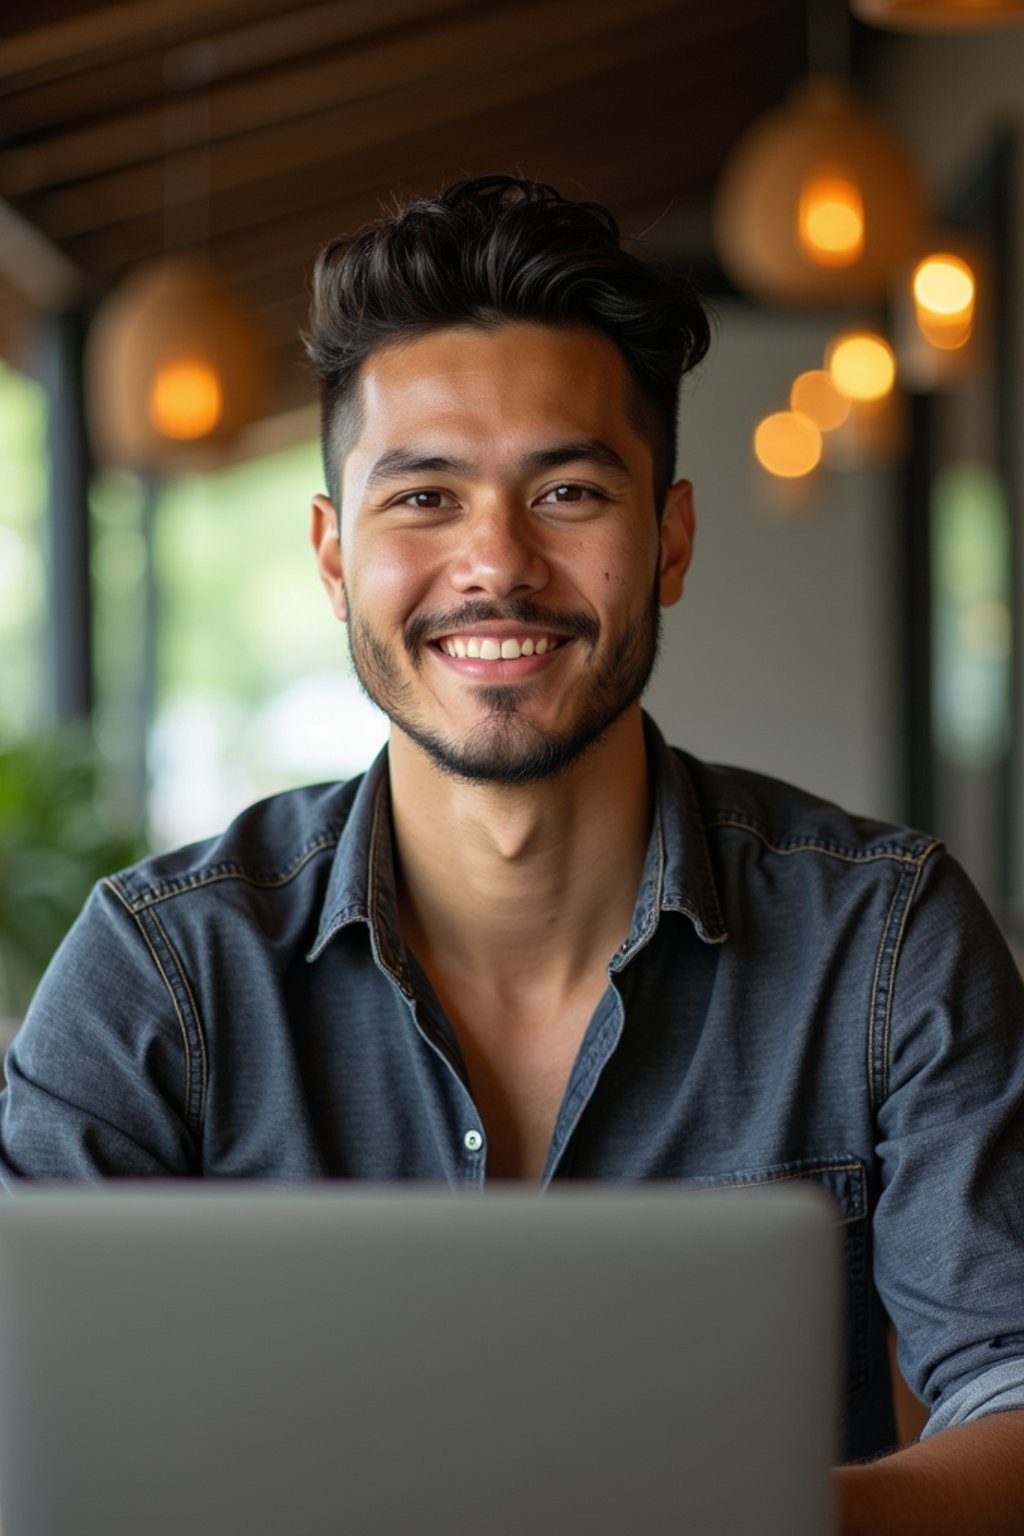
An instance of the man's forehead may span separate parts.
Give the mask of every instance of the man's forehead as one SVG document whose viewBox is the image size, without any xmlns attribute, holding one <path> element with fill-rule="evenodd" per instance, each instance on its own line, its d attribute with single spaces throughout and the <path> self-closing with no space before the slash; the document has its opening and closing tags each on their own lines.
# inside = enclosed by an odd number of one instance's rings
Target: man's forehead
<svg viewBox="0 0 1024 1536">
<path fill-rule="evenodd" d="M 493 329 L 453 327 L 376 351 L 364 362 L 356 389 L 354 428 L 347 445 L 363 466 L 391 452 L 407 451 L 469 461 L 478 458 L 483 444 L 500 453 L 503 438 L 510 455 L 571 442 L 603 443 L 622 459 L 630 439 L 643 447 L 631 406 L 629 374 L 615 346 L 599 333 L 583 327 L 561 328 L 514 322 Z"/>
</svg>

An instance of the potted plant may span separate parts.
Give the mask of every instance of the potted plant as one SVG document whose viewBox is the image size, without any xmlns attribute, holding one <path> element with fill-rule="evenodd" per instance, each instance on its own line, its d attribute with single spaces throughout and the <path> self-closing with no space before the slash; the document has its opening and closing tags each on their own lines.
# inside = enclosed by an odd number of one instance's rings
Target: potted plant
<svg viewBox="0 0 1024 1536">
<path fill-rule="evenodd" d="M 101 798 L 101 765 L 87 730 L 66 726 L 0 750 L 0 1052 L 5 1048 L 47 964 L 83 904 L 95 880 L 138 857 L 144 849 L 139 833 L 119 826 Z"/>
</svg>

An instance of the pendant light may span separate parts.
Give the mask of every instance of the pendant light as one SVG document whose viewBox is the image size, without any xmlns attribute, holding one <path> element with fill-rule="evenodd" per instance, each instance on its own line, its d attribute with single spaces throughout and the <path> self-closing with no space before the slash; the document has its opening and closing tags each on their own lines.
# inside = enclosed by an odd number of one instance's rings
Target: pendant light
<svg viewBox="0 0 1024 1536">
<path fill-rule="evenodd" d="M 938 237 L 932 248 L 899 272 L 891 295 L 891 323 L 901 379 L 909 389 L 933 392 L 956 388 L 981 365 L 984 346 L 984 333 L 991 318 L 986 312 L 993 281 L 982 245 L 956 233 Z"/>
<path fill-rule="evenodd" d="M 857 18 L 870 24 L 894 30 L 913 31 L 952 31 L 1006 26 L 1024 20 L 1024 0 L 851 0 L 851 10 Z"/>
<path fill-rule="evenodd" d="M 918 245 L 924 218 L 923 195 L 911 159 L 898 141 L 846 85 L 837 79 L 816 76 L 801 84 L 781 107 L 758 120 L 741 138 L 726 163 L 715 195 L 714 222 L 715 243 L 723 266 L 739 287 L 762 299 L 794 305 L 872 302 L 884 298 L 891 269 Z"/>
<path fill-rule="evenodd" d="M 259 416 L 263 401 L 265 366 L 258 337 L 240 304 L 205 265 L 191 260 L 168 259 L 134 271 L 103 303 L 91 327 L 86 357 L 90 426 L 96 455 L 105 462 L 150 471 L 200 463 L 211 446 L 224 445 Z"/>
<path fill-rule="evenodd" d="M 213 78 L 210 54 L 182 48 L 165 57 L 164 258 L 129 273 L 102 303 L 90 327 L 85 360 L 89 421 L 94 449 L 99 460 L 149 473 L 210 463 L 212 450 L 227 444 L 262 413 L 267 366 L 261 337 L 241 304 L 203 259 L 209 243 L 209 103 Z M 188 209 L 193 210 L 191 228 L 183 220 Z"/>
</svg>

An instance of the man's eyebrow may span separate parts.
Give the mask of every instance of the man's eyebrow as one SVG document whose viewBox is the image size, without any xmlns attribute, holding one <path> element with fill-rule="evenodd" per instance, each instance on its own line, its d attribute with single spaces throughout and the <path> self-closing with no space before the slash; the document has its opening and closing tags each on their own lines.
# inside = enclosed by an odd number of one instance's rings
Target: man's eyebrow
<svg viewBox="0 0 1024 1536">
<path fill-rule="evenodd" d="M 520 467 L 529 472 L 557 469 L 572 463 L 591 463 L 620 476 L 627 477 L 629 473 L 626 463 L 613 448 L 596 438 L 587 437 L 536 449 L 526 454 L 520 462 Z M 479 473 L 479 466 L 466 460 L 429 453 L 412 448 L 399 447 L 384 452 L 369 471 L 366 482 L 367 487 L 412 475 L 446 473 L 467 476 Z"/>
<path fill-rule="evenodd" d="M 428 473 L 469 475 L 474 467 L 468 461 L 455 459 L 442 455 L 434 455 L 407 448 L 397 448 L 384 452 L 369 471 L 366 482 L 368 487 L 398 478 Z"/>
<path fill-rule="evenodd" d="M 599 439 L 588 437 L 536 450 L 526 455 L 523 462 L 524 467 L 531 470 L 557 469 L 572 463 L 589 462 L 622 477 L 628 477 L 629 471 L 625 462 L 617 452 Z"/>
</svg>

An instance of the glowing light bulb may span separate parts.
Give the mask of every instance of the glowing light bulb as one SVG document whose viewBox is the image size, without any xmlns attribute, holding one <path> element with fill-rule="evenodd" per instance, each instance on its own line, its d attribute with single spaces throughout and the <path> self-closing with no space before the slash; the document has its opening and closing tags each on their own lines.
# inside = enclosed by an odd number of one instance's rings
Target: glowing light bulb
<svg viewBox="0 0 1024 1536">
<path fill-rule="evenodd" d="M 976 289 L 975 277 L 969 265 L 959 257 L 945 252 L 926 257 L 914 270 L 912 285 L 917 323 L 923 334 L 933 345 L 949 350 L 965 345 L 972 332 Z"/>
<path fill-rule="evenodd" d="M 789 479 L 798 478 L 810 473 L 820 462 L 822 454 L 821 434 L 814 422 L 795 410 L 772 413 L 760 422 L 754 433 L 754 451 L 759 462 L 770 474 Z"/>
<path fill-rule="evenodd" d="M 223 394 L 219 378 L 209 365 L 197 359 L 176 359 L 162 364 L 153 381 L 148 398 L 148 414 L 153 426 L 166 437 L 181 440 L 202 438 L 214 430 L 223 413 Z"/>
<path fill-rule="evenodd" d="M 797 377 L 792 385 L 790 395 L 790 405 L 793 411 L 798 412 L 811 419 L 822 433 L 834 430 L 843 424 L 849 416 L 851 408 L 850 399 L 837 390 L 828 372 L 821 370 L 808 370 Z"/>
<path fill-rule="evenodd" d="M 862 194 L 856 181 L 841 169 L 822 167 L 810 173 L 801 188 L 798 210 L 798 232 L 804 255 L 820 266 L 841 267 L 853 265 L 863 253 L 865 228 Z"/>
<path fill-rule="evenodd" d="M 855 401 L 879 401 L 893 389 L 896 371 L 894 354 L 886 341 L 877 335 L 865 332 L 847 334 L 837 339 L 829 348 L 827 362 L 828 370 L 835 388 L 842 394 Z"/>
</svg>

